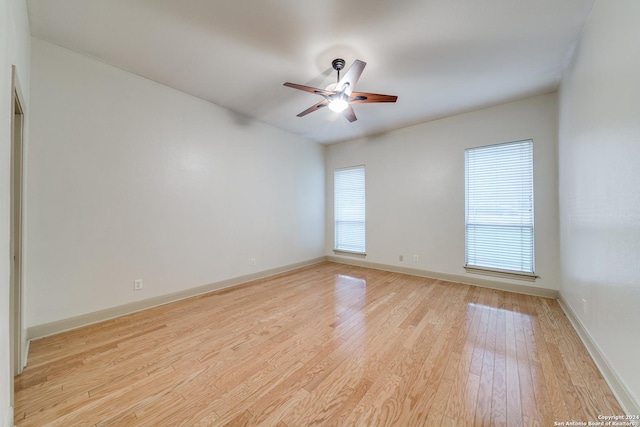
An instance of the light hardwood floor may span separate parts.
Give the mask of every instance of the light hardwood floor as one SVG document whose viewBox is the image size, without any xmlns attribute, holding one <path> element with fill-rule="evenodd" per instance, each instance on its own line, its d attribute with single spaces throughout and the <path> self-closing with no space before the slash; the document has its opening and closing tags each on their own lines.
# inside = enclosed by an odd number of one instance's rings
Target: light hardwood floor
<svg viewBox="0 0 640 427">
<path fill-rule="evenodd" d="M 597 421 L 598 415 L 623 414 L 621 409 L 557 302 L 553 300 L 327 262 L 231 289 L 192 298 L 32 342 L 27 369 L 16 379 L 15 416 L 17 426 L 72 425 L 123 426 L 179 426 L 254 425 L 292 426 L 323 425 L 367 426 L 524 425 L 554 426 L 554 421 Z"/>
</svg>

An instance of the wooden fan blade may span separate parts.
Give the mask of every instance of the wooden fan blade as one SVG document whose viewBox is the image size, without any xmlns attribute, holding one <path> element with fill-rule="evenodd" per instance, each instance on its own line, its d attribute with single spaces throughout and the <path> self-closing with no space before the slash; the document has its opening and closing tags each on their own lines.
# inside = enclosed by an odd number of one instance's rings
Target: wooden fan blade
<svg viewBox="0 0 640 427">
<path fill-rule="evenodd" d="M 297 117 L 302 117 L 323 107 L 327 106 L 328 101 L 326 99 L 319 102 L 306 110 L 305 110 L 297 115 Z"/>
<path fill-rule="evenodd" d="M 340 91 L 344 88 L 346 83 L 349 83 L 344 92 L 347 96 L 351 96 L 356 84 L 366 65 L 366 63 L 359 60 L 355 60 L 354 62 L 337 84 L 336 91 Z"/>
<path fill-rule="evenodd" d="M 343 112 L 343 115 L 350 121 L 348 122 L 353 122 L 357 120 L 357 118 L 353 109 L 351 105 L 348 105 L 347 110 L 346 108 Z"/>
<path fill-rule="evenodd" d="M 384 102 L 396 102 L 397 96 L 379 94 L 360 92 L 353 92 L 349 100 L 351 104 L 369 103 Z"/>
<path fill-rule="evenodd" d="M 296 84 L 294 83 L 286 82 L 282 85 L 289 87 L 316 94 L 323 96 L 329 96 L 334 94 L 335 92 L 325 90 L 308 86 Z"/>
</svg>

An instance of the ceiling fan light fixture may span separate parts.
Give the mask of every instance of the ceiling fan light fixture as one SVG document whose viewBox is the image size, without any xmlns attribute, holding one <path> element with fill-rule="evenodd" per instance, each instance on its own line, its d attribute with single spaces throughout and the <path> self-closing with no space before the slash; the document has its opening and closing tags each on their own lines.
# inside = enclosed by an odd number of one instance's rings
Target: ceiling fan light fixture
<svg viewBox="0 0 640 427">
<path fill-rule="evenodd" d="M 328 105 L 329 109 L 337 113 L 343 112 L 348 106 L 348 101 L 345 99 L 346 97 L 343 93 L 338 96 L 334 98 L 330 101 Z"/>
</svg>

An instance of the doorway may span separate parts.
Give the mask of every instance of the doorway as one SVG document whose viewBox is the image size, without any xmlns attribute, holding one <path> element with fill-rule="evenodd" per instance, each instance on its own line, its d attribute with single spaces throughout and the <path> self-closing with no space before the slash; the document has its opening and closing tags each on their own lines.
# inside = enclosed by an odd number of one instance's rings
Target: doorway
<svg viewBox="0 0 640 427">
<path fill-rule="evenodd" d="M 23 214 L 22 210 L 23 198 L 23 156 L 24 104 L 17 76 L 16 67 L 12 66 L 12 101 L 11 128 L 12 138 L 11 145 L 10 190 L 10 319 L 11 367 L 13 376 L 20 374 L 24 366 L 23 324 L 22 320 L 23 312 L 22 259 L 22 225 Z M 11 402 L 13 406 L 13 384 L 11 390 Z"/>
</svg>

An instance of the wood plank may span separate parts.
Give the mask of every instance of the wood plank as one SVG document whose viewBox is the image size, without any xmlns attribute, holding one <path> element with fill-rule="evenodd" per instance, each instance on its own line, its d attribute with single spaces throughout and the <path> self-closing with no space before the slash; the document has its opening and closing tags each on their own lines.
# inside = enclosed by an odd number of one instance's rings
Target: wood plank
<svg viewBox="0 0 640 427">
<path fill-rule="evenodd" d="M 522 425 L 523 420 L 519 372 L 518 368 L 516 342 L 516 326 L 519 313 L 514 311 L 513 299 L 511 294 L 506 294 L 506 334 L 505 338 L 506 348 L 505 368 L 507 391 L 507 425 L 515 427 Z"/>
</svg>

